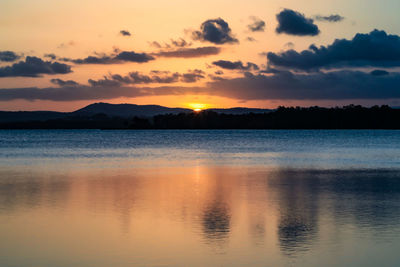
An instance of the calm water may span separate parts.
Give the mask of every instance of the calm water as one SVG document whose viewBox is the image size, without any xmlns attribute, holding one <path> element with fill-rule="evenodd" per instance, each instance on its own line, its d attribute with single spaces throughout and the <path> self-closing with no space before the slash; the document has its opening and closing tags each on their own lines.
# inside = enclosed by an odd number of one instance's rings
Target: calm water
<svg viewBox="0 0 400 267">
<path fill-rule="evenodd" d="M 400 131 L 87 131 L 0 131 L 0 266 L 39 266 L 43 267 L 72 266 L 347 266 L 400 266 Z"/>
</svg>

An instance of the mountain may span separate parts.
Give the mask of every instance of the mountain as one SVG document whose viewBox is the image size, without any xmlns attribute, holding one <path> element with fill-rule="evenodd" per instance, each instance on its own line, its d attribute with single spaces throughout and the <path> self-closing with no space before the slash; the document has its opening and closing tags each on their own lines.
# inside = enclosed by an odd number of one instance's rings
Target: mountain
<svg viewBox="0 0 400 267">
<path fill-rule="evenodd" d="M 87 106 L 71 113 L 70 114 L 74 116 L 92 116 L 96 114 L 105 114 L 111 117 L 115 116 L 122 117 L 132 117 L 136 116 L 141 117 L 150 117 L 158 115 L 169 114 L 190 113 L 194 111 L 192 109 L 178 108 L 170 108 L 157 105 L 147 105 L 125 104 L 94 103 Z M 267 113 L 273 111 L 269 109 L 245 108 L 235 107 L 237 108 L 221 109 L 207 109 L 208 111 L 212 111 L 218 113 L 232 114 L 237 115 L 251 113 Z"/>
<path fill-rule="evenodd" d="M 177 108 L 170 108 L 157 105 L 146 105 L 124 104 L 95 103 L 71 113 L 70 114 L 74 116 L 92 116 L 96 114 L 105 114 L 112 117 L 114 116 L 123 117 L 132 117 L 136 116 L 141 117 L 151 117 L 157 115 L 167 114 L 171 114 L 188 113 L 193 111 L 191 109 Z"/>
<path fill-rule="evenodd" d="M 193 109 L 179 108 L 170 108 L 157 105 L 147 105 L 125 104 L 94 103 L 73 112 L 34 111 L 19 111 L 15 112 L 9 111 L 0 111 L 0 123 L 17 122 L 39 121 L 43 121 L 61 119 L 69 119 L 79 117 L 90 117 L 101 114 L 111 117 L 131 118 L 132 117 L 152 117 L 158 115 L 170 114 L 189 113 L 193 112 Z M 222 113 L 235 115 L 239 115 L 251 113 L 267 113 L 273 111 L 268 109 L 244 108 L 236 107 L 238 108 L 220 109 L 208 109 L 208 111 L 212 111 L 218 113 Z"/>
</svg>

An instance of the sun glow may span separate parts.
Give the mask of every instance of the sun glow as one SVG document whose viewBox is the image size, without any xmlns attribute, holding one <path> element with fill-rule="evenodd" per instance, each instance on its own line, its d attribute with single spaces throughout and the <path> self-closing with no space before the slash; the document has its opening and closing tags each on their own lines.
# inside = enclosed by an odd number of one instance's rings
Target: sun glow
<svg viewBox="0 0 400 267">
<path fill-rule="evenodd" d="M 187 105 L 195 111 L 195 112 L 199 112 L 208 107 L 207 106 L 206 104 L 196 103 L 190 103 Z"/>
</svg>

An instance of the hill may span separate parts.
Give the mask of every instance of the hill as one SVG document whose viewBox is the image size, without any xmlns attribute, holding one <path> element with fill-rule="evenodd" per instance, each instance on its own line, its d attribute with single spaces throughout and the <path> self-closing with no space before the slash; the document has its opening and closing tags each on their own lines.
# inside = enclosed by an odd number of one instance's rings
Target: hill
<svg viewBox="0 0 400 267">
<path fill-rule="evenodd" d="M 170 108 L 157 105 L 147 105 L 125 104 L 119 104 L 99 103 L 95 103 L 87 106 L 83 108 L 73 112 L 69 115 L 78 116 L 92 116 L 96 114 L 104 114 L 111 117 L 120 117 L 127 118 L 136 116 L 141 117 L 150 117 L 163 114 L 171 114 L 188 113 L 193 111 L 191 109 L 177 108 Z"/>
<path fill-rule="evenodd" d="M 71 112 L 38 111 L 0 111 L 0 123 L 17 122 L 42 121 L 61 119 L 91 117 L 101 114 L 110 117 L 130 118 L 135 117 L 153 117 L 159 115 L 169 114 L 190 113 L 194 110 L 183 108 L 172 108 L 156 105 L 119 104 L 99 103 L 94 103 L 75 111 Z M 272 111 L 268 109 L 244 108 L 236 107 L 238 108 L 220 109 L 209 109 L 206 111 L 236 115 L 252 113 L 266 113 Z"/>
</svg>

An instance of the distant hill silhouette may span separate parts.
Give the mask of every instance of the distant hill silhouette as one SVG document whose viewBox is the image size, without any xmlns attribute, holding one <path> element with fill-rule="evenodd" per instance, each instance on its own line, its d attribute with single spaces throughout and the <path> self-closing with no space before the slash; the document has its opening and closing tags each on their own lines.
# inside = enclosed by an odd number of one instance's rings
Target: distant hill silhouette
<svg viewBox="0 0 400 267">
<path fill-rule="evenodd" d="M 241 108 L 227 109 L 214 109 L 197 112 L 188 109 L 170 108 L 155 105 L 143 106 L 127 104 L 118 105 L 102 103 L 96 103 L 71 113 L 51 112 L 0 112 L 0 129 L 400 129 L 400 109 L 395 109 L 388 106 L 376 106 L 369 108 L 353 105 L 331 108 L 312 107 L 308 108 L 294 107 L 280 107 L 274 111 L 266 110 Z"/>
<path fill-rule="evenodd" d="M 136 116 L 141 117 L 150 117 L 158 115 L 168 114 L 190 113 L 194 110 L 183 108 L 170 108 L 162 106 L 156 105 L 146 105 L 124 104 L 95 103 L 94 103 L 76 111 L 71 113 L 73 115 L 80 115 L 89 116 L 97 114 L 105 114 L 109 116 L 128 117 L 132 117 Z M 263 113 L 270 112 L 270 109 L 247 108 L 235 107 L 237 108 L 220 109 L 216 108 L 212 109 L 205 109 L 208 111 L 212 111 L 217 113 L 234 114 L 259 113 Z"/>
<path fill-rule="evenodd" d="M 9 122 L 43 121 L 56 119 L 76 117 L 90 117 L 99 114 L 107 115 L 109 117 L 119 117 L 123 118 L 142 117 L 151 117 L 159 115 L 168 114 L 190 113 L 194 110 L 183 108 L 172 108 L 156 105 L 119 104 L 99 103 L 94 103 L 73 112 L 34 111 L 18 111 L 14 112 L 8 111 L 0 111 L 0 123 Z M 238 108 L 220 109 L 208 109 L 211 111 L 219 113 L 232 114 L 261 113 L 270 112 L 271 110 L 267 109 L 245 108 L 236 107 Z"/>
<path fill-rule="evenodd" d="M 170 108 L 157 105 L 147 105 L 125 104 L 120 104 L 98 103 L 94 103 L 76 111 L 72 112 L 71 115 L 76 116 L 92 116 L 96 114 L 105 114 L 108 116 L 112 117 L 114 116 L 127 118 L 136 116 L 141 117 L 150 117 L 163 114 L 170 114 L 189 113 L 193 111 L 191 109 L 179 108 Z"/>
</svg>

